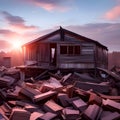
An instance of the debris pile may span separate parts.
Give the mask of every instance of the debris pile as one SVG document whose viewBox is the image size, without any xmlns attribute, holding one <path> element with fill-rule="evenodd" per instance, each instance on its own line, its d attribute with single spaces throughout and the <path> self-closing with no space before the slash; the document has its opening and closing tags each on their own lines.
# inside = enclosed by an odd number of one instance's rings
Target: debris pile
<svg viewBox="0 0 120 120">
<path fill-rule="evenodd" d="M 120 98 L 118 90 L 115 85 L 119 83 L 119 76 L 116 77 L 116 74 L 110 73 L 102 82 L 101 79 L 95 78 L 92 77 L 87 74 L 75 73 L 70 73 L 66 75 L 56 74 L 55 74 L 48 72 L 43 72 L 46 73 L 41 75 L 50 74 L 50 78 L 47 80 L 40 80 L 41 74 L 36 81 L 34 78 L 27 80 L 27 82 L 21 80 L 17 80 L 18 77 L 12 70 L 12 73 L 8 75 L 2 73 L 2 75 L 0 79 L 0 85 L 2 86 L 0 90 L 0 119 L 3 120 L 119 120 L 120 118 Z M 117 91 L 118 96 L 115 96 L 115 95 Z M 115 84 L 111 86 L 111 82 Z M 13 73 L 14 73 L 14 77 L 13 78 Z M 16 74 L 18 74 L 17 72 L 16 70 Z"/>
</svg>

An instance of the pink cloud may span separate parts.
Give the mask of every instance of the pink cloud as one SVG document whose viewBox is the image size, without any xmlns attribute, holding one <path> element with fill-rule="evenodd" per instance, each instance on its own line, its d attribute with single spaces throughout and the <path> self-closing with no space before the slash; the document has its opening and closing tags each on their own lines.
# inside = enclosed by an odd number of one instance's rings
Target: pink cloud
<svg viewBox="0 0 120 120">
<path fill-rule="evenodd" d="M 5 19 L 9 26 L 9 28 L 14 29 L 21 33 L 22 32 L 31 31 L 40 29 L 36 26 L 32 25 L 27 25 L 26 26 L 25 21 L 22 17 L 16 16 L 15 16 L 5 11 L 3 11 L 1 12 L 4 18 Z"/>
<path fill-rule="evenodd" d="M 109 20 L 115 20 L 119 18 L 120 18 L 120 5 L 116 6 L 109 11 L 105 14 L 105 18 Z"/>
<path fill-rule="evenodd" d="M 73 0 L 21 0 L 24 2 L 30 3 L 31 4 L 42 8 L 48 11 L 51 11 L 56 10 L 62 12 L 66 11 L 70 9 L 70 7 L 69 7 Z"/>
</svg>

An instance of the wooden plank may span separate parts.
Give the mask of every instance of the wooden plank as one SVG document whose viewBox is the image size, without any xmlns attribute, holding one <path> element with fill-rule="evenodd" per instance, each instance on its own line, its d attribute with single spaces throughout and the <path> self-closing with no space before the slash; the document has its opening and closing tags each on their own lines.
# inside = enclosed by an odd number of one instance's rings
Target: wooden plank
<svg viewBox="0 0 120 120">
<path fill-rule="evenodd" d="M 42 120 L 53 120 L 57 115 L 57 114 L 49 112 L 46 113 L 37 119 Z"/>
<path fill-rule="evenodd" d="M 90 93 L 89 102 L 88 100 L 89 104 L 94 104 L 101 105 L 102 103 L 102 98 L 97 95 L 93 93 Z"/>
<path fill-rule="evenodd" d="M 57 97 L 63 107 L 67 107 L 69 105 L 67 101 L 69 99 L 68 95 L 63 93 L 59 93 Z"/>
<path fill-rule="evenodd" d="M 69 109 L 70 108 L 66 108 L 63 110 L 63 114 L 65 115 L 66 120 L 75 120 L 79 118 L 80 117 L 80 113 L 79 110 Z"/>
<path fill-rule="evenodd" d="M 114 113 L 109 113 L 109 114 L 104 116 L 103 118 L 102 116 L 100 120 L 119 120 L 120 118 L 120 114 L 116 112 L 112 112 Z"/>
<path fill-rule="evenodd" d="M 53 101 L 51 100 L 47 101 L 44 105 L 44 110 L 48 112 L 51 112 L 58 113 L 64 108 L 62 107 Z"/>
<path fill-rule="evenodd" d="M 40 93 L 41 92 L 37 91 L 34 89 L 27 86 L 23 88 L 22 88 L 20 92 L 21 93 L 26 96 L 30 98 L 30 99 L 34 99 L 32 98 L 36 95 L 39 95 Z"/>
<path fill-rule="evenodd" d="M 91 89 L 96 92 L 103 93 L 109 93 L 109 86 L 107 85 L 103 85 L 95 83 L 86 82 L 82 82 L 76 81 L 78 82 L 75 82 L 74 86 L 81 89 L 86 90 L 90 90 Z"/>
<path fill-rule="evenodd" d="M 96 120 L 97 116 L 99 112 L 100 107 L 95 104 L 91 105 L 89 105 L 87 109 L 84 111 L 83 116 L 85 119 L 86 120 Z"/>
<path fill-rule="evenodd" d="M 55 95 L 58 93 L 55 91 L 49 91 L 44 93 L 43 93 L 33 96 L 32 101 L 34 102 L 38 102 L 45 99 Z"/>
<path fill-rule="evenodd" d="M 101 98 L 106 99 L 110 99 L 116 101 L 120 101 L 120 96 L 114 96 L 106 95 L 99 93 L 97 93 Z"/>
<path fill-rule="evenodd" d="M 85 82 L 100 83 L 101 81 L 96 78 L 95 80 L 92 76 L 91 78 L 88 74 L 82 74 L 75 72 L 73 73 L 77 76 L 78 76 L 80 81 Z"/>
<path fill-rule="evenodd" d="M 97 69 L 106 73 L 113 78 L 115 78 L 113 79 L 117 82 L 120 82 L 120 76 L 111 71 L 110 71 L 106 69 L 101 68 L 97 68 Z"/>
<path fill-rule="evenodd" d="M 103 98 L 103 103 L 104 107 L 108 108 L 111 112 L 112 109 L 112 111 L 116 111 L 120 112 L 120 103 L 114 101 L 109 99 L 105 100 Z"/>
<path fill-rule="evenodd" d="M 35 120 L 40 119 L 38 118 L 44 115 L 44 113 L 39 111 L 37 112 L 33 112 L 31 115 L 29 120 Z"/>
<path fill-rule="evenodd" d="M 82 112 L 85 108 L 86 110 L 87 104 L 88 103 L 86 103 L 81 99 L 77 99 L 79 100 L 74 100 L 72 103 L 72 104 L 75 109 L 78 109 Z"/>
<path fill-rule="evenodd" d="M 9 119 L 12 120 L 29 120 L 30 116 L 30 112 L 27 111 L 23 109 L 15 108 L 11 110 L 13 111 L 12 112 Z"/>
</svg>

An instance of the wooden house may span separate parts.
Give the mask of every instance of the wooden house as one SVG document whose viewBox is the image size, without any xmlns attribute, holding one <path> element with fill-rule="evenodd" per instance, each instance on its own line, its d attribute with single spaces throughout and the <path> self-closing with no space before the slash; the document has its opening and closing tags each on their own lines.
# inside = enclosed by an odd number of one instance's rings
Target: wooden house
<svg viewBox="0 0 120 120">
<path fill-rule="evenodd" d="M 34 64 L 38 66 L 45 66 L 49 68 L 50 66 L 61 69 L 89 69 L 99 67 L 103 68 L 107 68 L 108 66 L 108 51 L 107 47 L 94 40 L 91 39 L 80 35 L 68 30 L 64 29 L 61 26 L 60 29 L 59 29 L 55 31 L 38 38 L 24 45 L 23 44 L 24 58 L 25 64 Z"/>
</svg>

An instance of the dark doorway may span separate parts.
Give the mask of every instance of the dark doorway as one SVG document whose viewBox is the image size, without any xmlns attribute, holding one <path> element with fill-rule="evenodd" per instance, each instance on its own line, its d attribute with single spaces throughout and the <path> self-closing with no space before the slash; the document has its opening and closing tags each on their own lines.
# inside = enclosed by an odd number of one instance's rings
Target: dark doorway
<svg viewBox="0 0 120 120">
<path fill-rule="evenodd" d="M 56 44 L 55 43 L 51 43 L 50 46 L 50 65 L 56 66 L 56 52 L 57 54 Z"/>
</svg>

